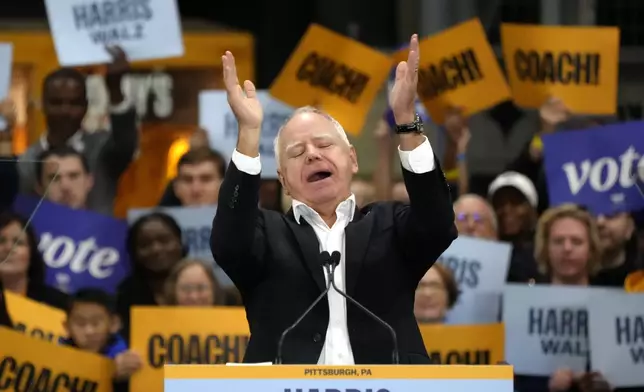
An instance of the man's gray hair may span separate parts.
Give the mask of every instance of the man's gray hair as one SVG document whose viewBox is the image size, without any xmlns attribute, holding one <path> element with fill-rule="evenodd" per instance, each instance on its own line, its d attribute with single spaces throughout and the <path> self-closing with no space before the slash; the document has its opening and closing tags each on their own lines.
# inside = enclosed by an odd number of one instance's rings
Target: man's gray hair
<svg viewBox="0 0 644 392">
<path fill-rule="evenodd" d="M 454 211 L 459 205 L 459 204 L 466 200 L 477 200 L 481 202 L 489 212 L 491 219 L 491 223 L 494 229 L 494 230 L 498 232 L 498 221 L 494 209 L 490 203 L 484 198 L 478 195 L 469 193 L 470 194 L 465 194 L 460 196 L 453 204 Z"/>
<path fill-rule="evenodd" d="M 273 143 L 274 149 L 274 153 L 278 169 L 280 166 L 280 138 L 282 131 L 289 122 L 297 115 L 307 113 L 314 113 L 322 116 L 331 122 L 338 133 L 341 140 L 348 146 L 352 145 L 342 125 L 334 118 L 326 112 L 313 106 L 305 106 L 297 109 L 287 118 L 279 129 Z"/>
</svg>

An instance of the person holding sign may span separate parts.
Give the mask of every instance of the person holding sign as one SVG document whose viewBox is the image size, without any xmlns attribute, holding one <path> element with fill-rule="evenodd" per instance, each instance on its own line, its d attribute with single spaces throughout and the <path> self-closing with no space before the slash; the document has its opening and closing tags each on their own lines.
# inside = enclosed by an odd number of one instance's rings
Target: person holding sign
<svg viewBox="0 0 644 392">
<path fill-rule="evenodd" d="M 125 381 L 142 366 L 142 359 L 137 353 L 128 349 L 124 340 L 118 333 L 120 326 L 119 318 L 116 312 L 116 304 L 109 295 L 99 289 L 82 289 L 75 293 L 67 309 L 67 317 L 64 324 L 69 336 L 62 344 L 85 351 L 101 355 L 114 360 L 115 364 L 115 370 L 114 377 L 115 381 Z"/>
<path fill-rule="evenodd" d="M 136 113 L 131 101 L 126 99 L 121 88 L 121 81 L 130 68 L 128 60 L 122 49 L 116 47 L 108 49 L 114 60 L 107 66 L 106 83 L 108 88 L 112 113 L 110 119 L 111 131 L 87 132 L 83 129 L 83 121 L 88 108 L 88 102 L 85 76 L 75 69 L 69 68 L 61 68 L 51 73 L 46 77 L 42 87 L 43 109 L 48 129 L 40 140 L 29 147 L 19 160 L 25 161 L 19 164 L 21 192 L 37 195 L 37 178 L 35 162 L 43 151 L 64 145 L 72 146 L 86 157 L 90 170 L 94 177 L 94 185 L 88 200 L 88 209 L 109 215 L 113 214 L 113 204 L 121 174 L 127 169 L 138 147 L 138 133 L 136 121 Z"/>
<path fill-rule="evenodd" d="M 349 186 L 358 168 L 356 153 L 340 124 L 324 111 L 307 107 L 298 109 L 279 131 L 275 143 L 279 179 L 293 200 L 291 210 L 284 214 L 258 209 L 261 168 L 259 146 L 263 113 L 254 84 L 248 81 L 238 84 L 234 56 L 229 51 L 222 57 L 225 83 L 229 103 L 239 123 L 237 147 L 221 187 L 218 210 L 213 222 L 211 245 L 213 256 L 239 289 L 244 299 L 251 335 L 244 361 L 313 364 L 384 364 L 393 362 L 430 364 L 413 312 L 414 291 L 422 277 L 457 236 L 449 189 L 439 163 L 423 130 L 414 102 L 418 80 L 419 48 L 417 35 L 412 35 L 407 61 L 398 63 L 390 100 L 400 140 L 399 151 L 410 204 L 391 202 L 374 203 L 359 210 Z M 328 287 L 327 279 L 334 283 L 325 301 L 307 310 Z M 282 335 L 306 310 L 307 314 L 280 342 Z M 355 301 L 370 309 L 371 314 L 355 305 Z M 331 264 L 338 269 L 325 275 L 325 264 L 329 273 Z"/>
</svg>

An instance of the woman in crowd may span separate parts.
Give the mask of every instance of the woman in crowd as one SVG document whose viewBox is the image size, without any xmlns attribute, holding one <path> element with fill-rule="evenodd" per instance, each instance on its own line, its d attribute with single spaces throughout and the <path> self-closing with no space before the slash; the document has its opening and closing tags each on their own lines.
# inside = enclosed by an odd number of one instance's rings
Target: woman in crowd
<svg viewBox="0 0 644 392">
<path fill-rule="evenodd" d="M 45 285 L 45 265 L 41 254 L 38 249 L 38 240 L 34 232 L 23 217 L 8 210 L 0 214 L 0 278 L 6 290 L 29 298 L 56 308 L 63 309 L 67 306 L 68 296 L 60 291 Z"/>
<path fill-rule="evenodd" d="M 171 271 L 167 279 L 165 289 L 165 303 L 168 305 L 191 306 L 211 306 L 221 304 L 224 298 L 216 278 L 212 267 L 199 260 L 187 259 L 178 263 Z"/>
<path fill-rule="evenodd" d="M 443 323 L 449 310 L 456 304 L 459 294 L 457 284 L 451 271 L 441 264 L 435 263 L 421 280 L 416 290 L 414 306 L 414 313 L 419 323 Z"/>
<path fill-rule="evenodd" d="M 154 212 L 140 218 L 130 227 L 126 244 L 132 268 L 132 274 L 119 285 L 118 292 L 117 309 L 123 325 L 122 335 L 129 341 L 130 318 L 130 308 L 137 305 L 144 306 L 165 305 L 165 282 L 174 266 L 185 256 L 185 250 L 182 243 L 182 234 L 181 229 L 175 220 L 168 215 L 160 212 Z"/>
</svg>

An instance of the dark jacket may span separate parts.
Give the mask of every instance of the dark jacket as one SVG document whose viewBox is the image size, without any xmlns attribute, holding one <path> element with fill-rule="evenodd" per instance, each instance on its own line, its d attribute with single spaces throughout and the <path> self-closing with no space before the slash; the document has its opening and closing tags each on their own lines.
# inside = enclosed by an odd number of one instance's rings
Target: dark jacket
<svg viewBox="0 0 644 392">
<path fill-rule="evenodd" d="M 109 339 L 99 354 L 108 358 L 113 359 L 118 355 L 128 350 L 125 340 L 121 336 L 117 334 L 113 334 Z M 62 344 L 68 346 L 78 348 L 77 344 L 71 338 L 67 338 L 62 340 Z"/>
<path fill-rule="evenodd" d="M 218 210 L 213 223 L 211 246 L 215 259 L 239 289 L 244 301 L 251 334 L 244 361 L 249 363 L 275 360 L 278 340 L 282 332 L 293 323 L 326 287 L 324 273 L 319 261 L 319 242 L 313 229 L 303 218 L 298 225 L 291 212 L 285 214 L 258 208 L 260 176 L 243 173 L 231 162 L 220 190 Z M 437 160 L 435 170 L 420 175 L 403 170 L 403 177 L 411 200 L 410 205 L 394 202 L 375 203 L 355 212 L 354 219 L 345 229 L 346 292 L 391 325 L 396 330 L 401 364 L 431 364 L 413 312 L 415 290 L 421 278 L 457 236 L 450 192 L 440 165 Z M 388 331 L 347 301 L 348 330 L 355 364 L 391 364 L 393 345 Z M 283 364 L 317 364 L 322 349 L 329 321 L 329 305 L 324 300 L 290 333 L 283 346 Z"/>
<path fill-rule="evenodd" d="M 108 215 L 112 215 L 114 200 L 116 196 L 119 181 L 121 176 L 133 159 L 138 146 L 139 134 L 136 122 L 136 113 L 133 108 L 124 113 L 116 114 L 111 114 L 111 131 L 84 132 L 81 136 L 81 142 L 83 146 L 82 153 L 87 159 L 90 171 L 94 176 L 94 185 L 88 197 L 88 209 Z M 39 141 L 30 146 L 20 158 L 23 162 L 19 165 L 20 179 L 20 188 L 23 193 L 34 194 L 37 182 L 35 164 L 27 161 L 36 161 L 43 151 L 43 147 Z"/>
<path fill-rule="evenodd" d="M 131 326 L 130 309 L 133 306 L 156 306 L 157 304 L 152 290 L 140 272 L 135 270 L 130 277 L 126 278 L 118 287 L 117 304 L 117 311 L 122 323 L 121 335 L 129 345 L 130 339 L 130 330 Z"/>
<path fill-rule="evenodd" d="M 0 157 L 0 212 L 11 208 L 19 189 L 19 179 L 17 162 L 15 157 Z"/>
</svg>

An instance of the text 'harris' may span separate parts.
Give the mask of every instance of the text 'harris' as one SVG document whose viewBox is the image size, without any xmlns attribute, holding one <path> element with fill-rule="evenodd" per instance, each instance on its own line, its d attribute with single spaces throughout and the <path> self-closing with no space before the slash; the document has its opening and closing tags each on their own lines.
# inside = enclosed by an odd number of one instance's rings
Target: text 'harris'
<svg viewBox="0 0 644 392">
<path fill-rule="evenodd" d="M 550 51 L 540 52 L 534 50 L 526 51 L 520 49 L 515 51 L 514 56 L 514 64 L 517 76 L 522 81 L 530 81 L 538 83 L 549 83 L 567 85 L 598 85 L 600 82 L 599 74 L 601 66 L 601 57 L 599 53 L 589 52 L 554 52 Z"/>
<path fill-rule="evenodd" d="M 356 69 L 350 67 L 333 59 L 312 51 L 306 57 L 299 67 L 296 76 L 298 81 L 306 82 L 313 87 L 320 88 L 331 94 L 335 95 L 352 103 L 356 103 L 365 89 L 370 79 L 368 75 Z"/>
</svg>

